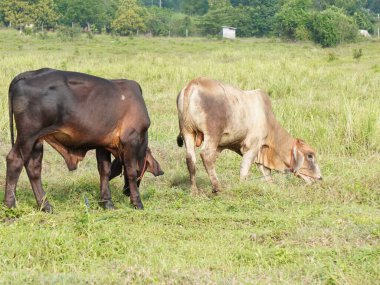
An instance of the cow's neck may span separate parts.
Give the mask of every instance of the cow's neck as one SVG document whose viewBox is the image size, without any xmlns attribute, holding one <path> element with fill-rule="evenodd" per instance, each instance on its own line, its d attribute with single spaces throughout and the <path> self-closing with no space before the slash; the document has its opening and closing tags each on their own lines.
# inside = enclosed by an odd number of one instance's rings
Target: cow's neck
<svg viewBox="0 0 380 285">
<path fill-rule="evenodd" d="M 284 171 L 287 169 L 291 168 L 291 151 L 295 139 L 283 128 L 278 124 L 275 129 L 275 131 L 271 132 L 268 136 L 266 145 L 262 148 L 259 154 L 259 162 L 268 168 L 280 171 Z"/>
</svg>

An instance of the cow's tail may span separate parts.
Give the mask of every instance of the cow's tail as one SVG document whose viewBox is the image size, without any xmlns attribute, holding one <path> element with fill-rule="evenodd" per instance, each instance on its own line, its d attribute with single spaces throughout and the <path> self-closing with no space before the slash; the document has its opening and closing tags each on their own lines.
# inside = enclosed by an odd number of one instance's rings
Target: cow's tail
<svg viewBox="0 0 380 285">
<path fill-rule="evenodd" d="M 14 146 L 14 131 L 13 112 L 13 103 L 12 96 L 14 85 L 21 79 L 15 78 L 11 83 L 9 87 L 8 96 L 8 101 L 9 117 L 9 121 L 10 135 L 12 147 Z"/>
<path fill-rule="evenodd" d="M 189 117 L 189 111 L 190 97 L 193 91 L 194 86 L 193 88 L 194 81 L 191 81 L 186 87 L 182 89 L 177 98 L 177 105 L 179 113 L 179 127 L 180 131 L 177 137 L 177 144 L 180 148 L 184 145 L 183 134 L 184 130 L 190 130 L 191 128 L 191 120 Z M 180 110 L 179 102 L 178 101 L 179 97 L 182 97 L 182 110 Z"/>
<path fill-rule="evenodd" d="M 52 70 L 49 68 L 40 68 L 42 69 L 32 71 L 24 72 L 17 75 L 11 82 L 9 88 L 8 95 L 8 99 L 9 119 L 10 132 L 12 147 L 14 144 L 14 134 L 13 111 L 13 102 L 12 97 L 15 85 L 21 80 L 26 79 L 35 75 L 43 73 Z"/>
<path fill-rule="evenodd" d="M 184 143 L 181 133 L 179 133 L 177 137 L 177 145 L 180 147 L 182 147 Z"/>
</svg>

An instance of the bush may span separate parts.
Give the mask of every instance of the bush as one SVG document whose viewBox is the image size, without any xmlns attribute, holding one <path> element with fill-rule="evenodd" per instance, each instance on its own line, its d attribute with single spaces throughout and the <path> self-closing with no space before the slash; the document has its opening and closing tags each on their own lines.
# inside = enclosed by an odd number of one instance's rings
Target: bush
<svg viewBox="0 0 380 285">
<path fill-rule="evenodd" d="M 374 32 L 373 27 L 374 20 L 373 19 L 369 13 L 369 12 L 362 10 L 358 10 L 360 11 L 355 12 L 353 16 L 357 25 L 360 29 L 364 29 L 369 31 L 369 33 L 373 33 Z"/>
<path fill-rule="evenodd" d="M 351 42 L 355 40 L 357 36 L 358 32 L 358 28 L 354 20 L 350 17 L 344 14 L 342 10 L 335 8 L 329 8 L 319 13 L 315 13 L 312 22 L 311 27 L 313 39 L 315 42 L 320 44 L 324 47 L 332 47 L 344 42 Z"/>
<path fill-rule="evenodd" d="M 231 6 L 226 6 L 228 7 L 224 7 L 217 9 L 210 10 L 208 13 L 200 18 L 199 27 L 203 35 L 218 35 L 221 31 L 221 27 L 224 26 L 233 26 L 234 10 Z"/>
<path fill-rule="evenodd" d="M 304 37 L 308 37 L 307 32 L 307 28 L 308 24 L 311 20 L 311 13 L 309 12 L 310 6 L 310 1 L 304 0 L 294 0 L 286 3 L 280 10 L 276 15 L 277 31 L 281 36 L 286 37 L 293 40 L 298 39 L 304 39 Z M 298 38 L 299 35 L 303 38 Z"/>
<path fill-rule="evenodd" d="M 25 27 L 23 31 L 25 35 L 29 35 L 29 36 L 33 34 L 33 28 L 29 27 Z"/>
<path fill-rule="evenodd" d="M 62 26 L 58 28 L 57 33 L 58 38 L 62 40 L 63 41 L 69 41 L 79 37 L 81 33 L 81 29 L 78 27 L 70 27 Z"/>
<path fill-rule="evenodd" d="M 170 30 L 169 24 L 172 14 L 170 10 L 162 8 L 154 7 L 152 7 L 147 9 L 147 16 L 145 22 L 146 29 L 154 36 L 167 36 L 169 33 L 169 28 Z"/>
<path fill-rule="evenodd" d="M 306 40 L 311 40 L 312 38 L 312 36 L 310 30 L 305 26 L 300 26 L 302 27 L 297 27 L 297 29 L 295 31 L 295 35 L 296 39 L 305 41 Z"/>
<path fill-rule="evenodd" d="M 198 34 L 197 28 L 195 24 L 194 18 L 191 17 L 187 15 L 181 14 L 177 13 L 179 14 L 173 14 L 173 15 L 170 21 L 170 26 L 171 34 L 175 36 L 186 36 L 186 30 L 188 30 L 188 34 L 189 36 L 193 36 Z"/>
</svg>

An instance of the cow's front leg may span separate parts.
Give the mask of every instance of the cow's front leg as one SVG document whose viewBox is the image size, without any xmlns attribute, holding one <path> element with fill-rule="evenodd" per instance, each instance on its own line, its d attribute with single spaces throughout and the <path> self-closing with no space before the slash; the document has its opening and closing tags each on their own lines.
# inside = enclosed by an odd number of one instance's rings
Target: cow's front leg
<svg viewBox="0 0 380 285">
<path fill-rule="evenodd" d="M 128 178 L 128 176 L 126 172 L 124 170 L 124 181 L 123 194 L 127 196 L 128 197 L 130 197 L 131 194 L 130 189 Z M 139 188 L 141 180 L 141 179 L 137 181 L 137 187 Z"/>
<path fill-rule="evenodd" d="M 217 176 L 215 168 L 215 162 L 217 158 L 219 153 L 216 149 L 206 148 L 200 153 L 205 168 L 212 184 L 212 191 L 213 193 L 217 193 L 221 191 L 220 185 Z"/>
<path fill-rule="evenodd" d="M 100 197 L 101 199 L 99 203 L 104 209 L 114 209 L 114 205 L 111 198 L 111 194 L 109 184 L 109 179 L 111 171 L 111 153 L 103 148 L 97 148 L 96 151 L 97 164 L 100 178 Z"/>
<path fill-rule="evenodd" d="M 242 161 L 240 169 L 240 180 L 245 180 L 249 173 L 250 168 L 257 154 L 258 153 L 254 150 L 250 149 L 243 155 Z"/>
<path fill-rule="evenodd" d="M 138 209 L 143 209 L 143 205 L 141 201 L 141 200 L 137 183 L 137 172 L 136 165 L 137 167 L 137 162 L 135 157 L 131 157 L 133 158 L 124 159 L 125 170 L 127 177 L 129 185 L 130 195 L 130 201 L 133 206 Z"/>
<path fill-rule="evenodd" d="M 273 180 L 271 176 L 271 169 L 268 168 L 261 164 L 259 165 L 259 169 L 263 175 L 263 179 L 267 182 L 269 183 L 273 183 Z"/>
<path fill-rule="evenodd" d="M 143 158 L 146 153 L 146 146 L 141 145 L 141 134 L 134 129 L 126 129 L 122 136 L 121 140 L 123 148 L 123 156 L 124 170 L 126 174 L 126 180 L 128 180 L 129 187 L 130 191 L 130 201 L 133 206 L 138 209 L 143 209 L 143 205 L 141 201 L 137 181 L 137 160 L 139 156 Z"/>
</svg>

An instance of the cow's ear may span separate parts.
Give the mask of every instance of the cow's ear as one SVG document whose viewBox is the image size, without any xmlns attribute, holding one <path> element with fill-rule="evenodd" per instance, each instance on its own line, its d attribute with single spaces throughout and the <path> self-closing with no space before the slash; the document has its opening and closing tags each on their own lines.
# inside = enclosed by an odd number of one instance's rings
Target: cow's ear
<svg viewBox="0 0 380 285">
<path fill-rule="evenodd" d="M 159 176 L 164 174 L 164 173 L 161 168 L 160 165 L 155 159 L 152 155 L 150 151 L 147 151 L 146 157 L 147 163 L 147 171 L 151 173 L 155 176 Z"/>
</svg>

